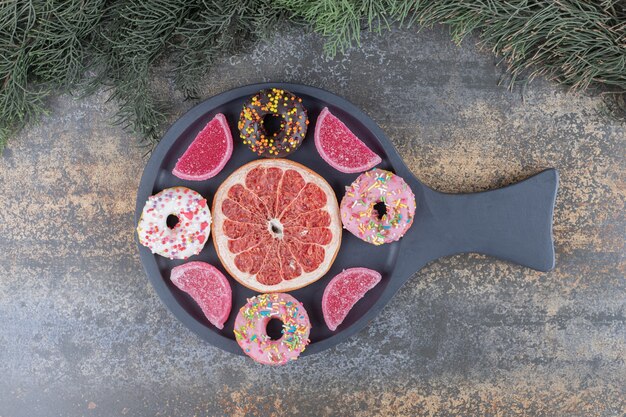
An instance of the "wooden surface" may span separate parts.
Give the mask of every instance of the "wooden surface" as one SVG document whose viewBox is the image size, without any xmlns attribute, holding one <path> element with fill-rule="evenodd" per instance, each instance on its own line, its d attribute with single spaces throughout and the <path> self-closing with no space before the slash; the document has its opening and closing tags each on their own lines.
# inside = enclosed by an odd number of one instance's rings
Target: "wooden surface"
<svg viewBox="0 0 626 417">
<path fill-rule="evenodd" d="M 413 277 L 370 325 L 343 345 L 280 368 L 260 367 L 246 358 L 227 354 L 201 341 L 169 314 L 143 275 L 133 237 L 134 197 L 145 160 L 131 136 L 110 124 L 116 104 L 106 102 L 106 92 L 81 101 L 64 94 L 50 100 L 51 114 L 36 126 L 30 126 L 11 142 L 0 159 L 0 354 L 0 416 L 235 415 L 324 415 L 590 415 L 613 416 L 626 414 L 625 390 L 626 370 L 625 275 L 626 127 L 603 116 L 601 99 L 571 94 L 544 80 L 536 80 L 523 92 L 496 86 L 501 74 L 489 52 L 478 52 L 473 38 L 456 48 L 443 28 L 417 34 L 412 30 L 365 38 L 361 47 L 334 59 L 322 58 L 322 42 L 316 36 L 287 31 L 246 54 L 222 60 L 203 80 L 205 98 L 238 85 L 266 81 L 300 82 L 327 89 L 357 104 L 383 128 L 416 176 L 431 187 L 446 192 L 478 191 L 510 184 L 552 166 L 560 170 L 561 182 L 555 212 L 556 270 L 545 274 L 478 255 L 460 255 L 435 261 Z M 163 70 L 154 81 L 160 96 L 172 98 L 178 116 L 195 103 L 182 101 Z"/>
</svg>

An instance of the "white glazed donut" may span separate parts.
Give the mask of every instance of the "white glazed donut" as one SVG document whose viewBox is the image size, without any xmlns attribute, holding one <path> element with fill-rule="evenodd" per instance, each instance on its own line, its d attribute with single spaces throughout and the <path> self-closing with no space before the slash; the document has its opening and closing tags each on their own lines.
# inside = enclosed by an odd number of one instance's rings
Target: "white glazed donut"
<svg viewBox="0 0 626 417">
<path fill-rule="evenodd" d="M 171 259 L 186 259 L 201 252 L 210 234 L 211 214 L 206 200 L 197 192 L 188 188 L 179 186 L 165 189 L 155 195 L 149 197 L 145 205 L 137 227 L 137 231 L 140 243 L 149 248 L 152 252 Z M 178 223 L 171 229 L 167 224 L 167 217 L 174 214 L 178 219 Z"/>
</svg>

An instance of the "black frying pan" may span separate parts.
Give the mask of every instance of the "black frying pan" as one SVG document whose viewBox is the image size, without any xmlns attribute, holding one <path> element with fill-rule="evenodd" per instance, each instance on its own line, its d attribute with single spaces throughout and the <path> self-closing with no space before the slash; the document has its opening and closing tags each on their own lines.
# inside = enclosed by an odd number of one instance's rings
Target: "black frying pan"
<svg viewBox="0 0 626 417">
<path fill-rule="evenodd" d="M 362 241 L 345 231 L 337 258 L 325 277 L 306 287 L 290 293 L 304 304 L 312 323 L 311 343 L 302 355 L 320 352 L 343 341 L 360 330 L 388 303 L 399 288 L 422 267 L 437 258 L 463 252 L 476 252 L 492 256 L 542 271 L 548 271 L 554 267 L 554 251 L 552 237 L 552 216 L 558 181 L 557 170 L 549 169 L 516 184 L 492 191 L 470 194 L 445 194 L 430 189 L 413 176 L 381 129 L 364 113 L 344 99 L 321 89 L 297 84 L 269 83 L 245 86 L 228 91 L 206 100 L 189 111 L 171 127 L 153 153 L 144 170 L 137 196 L 135 218 L 137 222 L 148 197 L 168 187 L 182 185 L 197 190 L 212 204 L 213 194 L 226 177 L 239 167 L 258 157 L 239 142 L 236 125 L 244 100 L 262 89 L 276 87 L 288 90 L 302 98 L 310 119 L 307 136 L 301 147 L 289 157 L 321 174 L 335 190 L 339 202 L 345 189 L 359 174 L 341 174 L 323 161 L 315 149 L 313 135 L 316 119 L 323 107 L 327 107 L 372 149 L 382 157 L 382 163 L 377 167 L 393 171 L 406 180 L 416 196 L 417 207 L 413 225 L 400 241 L 376 247 Z M 148 277 L 161 299 L 179 320 L 206 341 L 229 352 L 243 354 L 234 337 L 233 324 L 239 309 L 255 293 L 230 279 L 233 292 L 232 312 L 222 331 L 210 325 L 195 302 L 171 283 L 169 279 L 171 268 L 186 261 L 163 259 L 138 243 L 141 260 Z M 209 180 L 198 182 L 180 180 L 171 174 L 175 163 L 198 133 L 216 113 L 223 113 L 228 119 L 235 142 L 233 155 L 220 174 Z M 374 269 L 382 274 L 382 281 L 356 304 L 343 323 L 334 333 L 327 329 L 322 316 L 321 301 L 324 289 L 331 278 L 344 269 L 358 266 Z M 212 243 L 208 242 L 200 254 L 189 259 L 209 262 L 228 275 L 221 265 Z"/>
</svg>

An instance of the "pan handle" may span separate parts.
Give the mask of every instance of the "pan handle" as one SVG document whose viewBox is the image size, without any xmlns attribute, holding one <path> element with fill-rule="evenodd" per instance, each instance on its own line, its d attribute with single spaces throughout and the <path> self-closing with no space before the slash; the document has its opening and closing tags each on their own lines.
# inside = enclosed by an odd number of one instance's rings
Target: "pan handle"
<svg viewBox="0 0 626 417">
<path fill-rule="evenodd" d="M 539 271 L 548 271 L 554 268 L 555 259 L 552 232 L 553 211 L 558 185 L 558 172 L 554 169 L 548 169 L 521 182 L 495 190 L 468 194 L 447 194 L 438 192 L 422 186 L 416 194 L 417 209 L 413 226 L 405 237 L 406 253 L 414 262 L 415 271 L 434 259 L 458 253 L 473 252 L 480 253 L 516 263 Z"/>
</svg>

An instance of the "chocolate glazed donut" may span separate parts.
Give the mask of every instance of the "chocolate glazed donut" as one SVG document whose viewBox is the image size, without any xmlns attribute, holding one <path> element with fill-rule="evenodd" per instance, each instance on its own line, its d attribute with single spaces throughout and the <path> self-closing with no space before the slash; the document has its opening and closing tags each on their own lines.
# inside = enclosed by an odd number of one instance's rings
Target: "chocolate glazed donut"
<svg viewBox="0 0 626 417">
<path fill-rule="evenodd" d="M 283 157 L 293 152 L 299 147 L 307 132 L 308 121 L 307 112 L 302 103 L 302 99 L 285 90 L 273 88 L 260 91 L 245 102 L 238 125 L 243 143 L 249 146 L 251 150 L 260 156 L 271 157 Z"/>
</svg>

